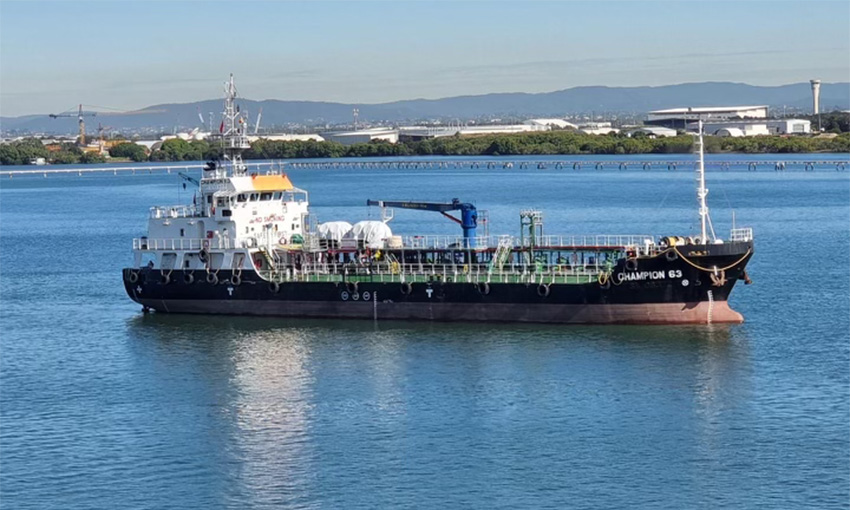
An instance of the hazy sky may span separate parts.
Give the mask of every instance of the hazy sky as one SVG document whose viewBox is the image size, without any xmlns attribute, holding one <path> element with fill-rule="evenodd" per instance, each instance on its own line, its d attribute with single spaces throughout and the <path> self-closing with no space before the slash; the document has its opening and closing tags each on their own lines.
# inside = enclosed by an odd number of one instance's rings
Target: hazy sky
<svg viewBox="0 0 850 510">
<path fill-rule="evenodd" d="M 543 92 L 583 85 L 638 86 L 713 80 L 777 85 L 819 78 L 825 81 L 850 81 L 850 1 L 820 1 L 542 1 L 417 1 L 205 2 L 149 1 L 49 2 L 0 0 L 0 114 L 7 116 L 64 111 L 78 103 L 130 110 L 158 103 L 185 102 L 220 97 L 222 81 L 233 71 L 241 95 L 254 99 L 319 100 L 368 103 L 496 92 Z"/>
</svg>

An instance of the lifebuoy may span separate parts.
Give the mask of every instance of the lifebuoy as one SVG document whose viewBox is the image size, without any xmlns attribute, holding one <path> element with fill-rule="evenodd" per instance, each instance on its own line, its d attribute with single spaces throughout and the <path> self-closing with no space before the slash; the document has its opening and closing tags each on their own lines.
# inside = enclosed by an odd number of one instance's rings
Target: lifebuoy
<svg viewBox="0 0 850 510">
<path fill-rule="evenodd" d="M 242 282 L 241 276 L 238 274 L 233 274 L 231 277 L 231 283 L 236 286 L 239 286 Z"/>
<path fill-rule="evenodd" d="M 402 294 L 406 295 L 410 295 L 412 292 L 412 286 L 409 282 L 405 282 L 401 284 L 401 290 Z"/>
<path fill-rule="evenodd" d="M 537 294 L 541 297 L 547 297 L 550 293 L 550 286 L 545 284 L 540 284 L 537 288 Z"/>
<path fill-rule="evenodd" d="M 194 276 L 192 272 L 185 272 L 183 276 L 183 279 L 184 283 L 189 284 L 193 284 L 195 280 Z"/>
<path fill-rule="evenodd" d="M 131 270 L 129 273 L 128 279 L 130 283 L 134 283 L 138 282 L 139 278 L 139 274 L 136 270 Z"/>
<path fill-rule="evenodd" d="M 279 293 L 280 289 L 280 286 L 278 282 L 270 282 L 269 287 L 270 292 L 274 293 L 275 294 Z"/>
<path fill-rule="evenodd" d="M 490 288 L 489 283 L 485 282 L 479 282 L 477 285 L 477 291 L 483 295 L 488 295 L 490 292 Z"/>
<path fill-rule="evenodd" d="M 207 273 L 206 280 L 208 283 L 213 284 L 217 284 L 218 282 L 218 278 L 216 273 Z"/>
<path fill-rule="evenodd" d="M 636 271 L 638 266 L 637 259 L 631 258 L 626 260 L 625 267 L 625 268 L 630 271 Z"/>
</svg>

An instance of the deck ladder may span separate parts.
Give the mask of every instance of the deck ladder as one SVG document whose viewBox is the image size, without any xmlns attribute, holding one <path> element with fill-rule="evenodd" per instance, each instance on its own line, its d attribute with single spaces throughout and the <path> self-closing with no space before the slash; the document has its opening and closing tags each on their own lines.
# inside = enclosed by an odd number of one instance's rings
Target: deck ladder
<svg viewBox="0 0 850 510">
<path fill-rule="evenodd" d="M 506 236 L 500 238 L 488 271 L 488 274 L 492 274 L 497 269 L 500 273 L 502 268 L 507 261 L 512 250 L 512 246 L 511 239 Z"/>
</svg>

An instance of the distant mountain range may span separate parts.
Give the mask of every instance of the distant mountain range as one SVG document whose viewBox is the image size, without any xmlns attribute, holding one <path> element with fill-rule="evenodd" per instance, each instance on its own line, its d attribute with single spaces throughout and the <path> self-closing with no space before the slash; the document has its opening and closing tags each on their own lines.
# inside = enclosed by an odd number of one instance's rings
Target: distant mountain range
<svg viewBox="0 0 850 510">
<path fill-rule="evenodd" d="M 352 104 L 310 101 L 264 100 L 241 99 L 238 103 L 254 117 L 262 107 L 262 125 L 293 125 L 320 126 L 352 122 L 352 108 L 358 108 L 361 122 L 409 123 L 428 119 L 463 120 L 487 117 L 561 117 L 571 114 L 596 112 L 641 114 L 656 109 L 693 106 L 769 105 L 775 112 L 784 108 L 811 113 L 811 88 L 808 82 L 769 87 L 727 82 L 703 82 L 653 87 L 610 87 L 598 86 L 578 87 L 546 93 L 502 93 L 444 98 L 431 100 L 423 99 L 406 100 L 380 104 Z M 222 106 L 221 98 L 190 103 L 153 105 L 144 109 L 152 112 L 129 115 L 105 114 L 86 119 L 89 133 L 95 131 L 99 122 L 114 129 L 159 129 L 166 131 L 199 127 L 198 110 L 206 117 L 212 111 L 217 119 Z M 76 129 L 76 118 L 51 119 L 46 114 L 15 117 L 0 117 L 0 128 L 7 133 L 11 131 L 38 133 L 73 133 Z M 850 109 L 850 83 L 823 83 L 821 87 L 821 110 Z"/>
</svg>

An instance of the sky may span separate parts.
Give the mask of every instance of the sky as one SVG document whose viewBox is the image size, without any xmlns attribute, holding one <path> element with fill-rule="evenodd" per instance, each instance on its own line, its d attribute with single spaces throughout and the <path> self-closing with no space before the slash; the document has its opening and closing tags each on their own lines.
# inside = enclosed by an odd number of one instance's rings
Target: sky
<svg viewBox="0 0 850 510">
<path fill-rule="evenodd" d="M 80 103 L 118 110 L 131 110 L 157 104 L 218 98 L 227 75 L 234 72 L 241 95 L 248 98 L 378 103 L 404 99 L 431 98 L 499 92 L 546 92 L 578 86 L 650 86 L 702 81 L 729 81 L 760 85 L 778 85 L 818 78 L 825 82 L 850 81 L 850 0 L 810 1 L 745 0 L 611 1 L 454 1 L 240 1 L 69 1 L 55 2 L 0 0 L 0 116 L 63 112 Z"/>
</svg>

